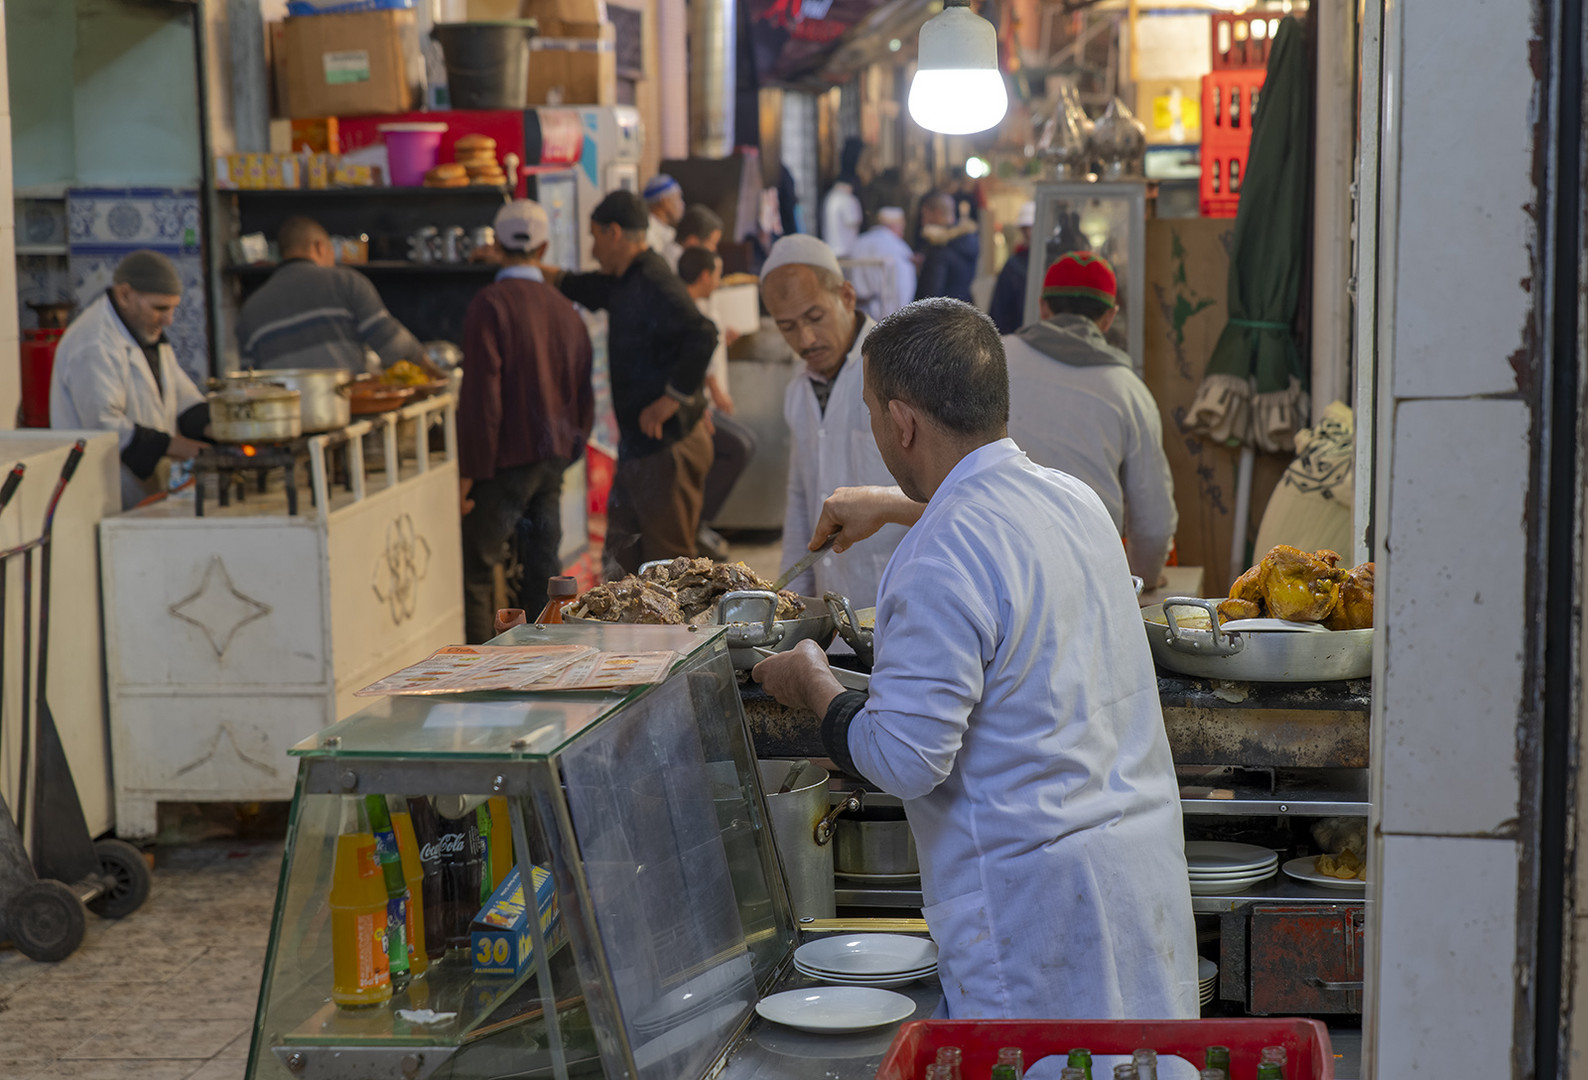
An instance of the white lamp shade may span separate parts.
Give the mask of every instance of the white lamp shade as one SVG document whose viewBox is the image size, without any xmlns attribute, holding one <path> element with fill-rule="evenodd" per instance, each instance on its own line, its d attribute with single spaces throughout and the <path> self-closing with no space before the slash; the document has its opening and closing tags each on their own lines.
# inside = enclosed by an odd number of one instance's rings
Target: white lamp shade
<svg viewBox="0 0 1588 1080">
<path fill-rule="evenodd" d="M 998 68 L 996 31 L 991 24 L 964 6 L 949 6 L 922 26 L 919 39 L 918 68 L 911 85 L 907 106 L 913 118 L 923 128 L 945 134 L 968 134 L 994 127 L 1007 112 L 1007 91 Z"/>
</svg>

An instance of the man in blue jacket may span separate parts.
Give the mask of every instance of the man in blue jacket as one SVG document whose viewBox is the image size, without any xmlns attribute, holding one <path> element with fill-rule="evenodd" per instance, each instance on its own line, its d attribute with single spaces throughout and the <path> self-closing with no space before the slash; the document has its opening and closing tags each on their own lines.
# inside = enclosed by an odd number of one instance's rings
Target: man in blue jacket
<svg viewBox="0 0 1588 1080">
<path fill-rule="evenodd" d="M 924 258 L 919 276 L 916 299 L 947 297 L 971 303 L 971 289 L 979 256 L 979 243 L 974 219 L 957 224 L 957 210 L 952 196 L 945 192 L 934 192 L 923 201 L 921 237 L 923 242 Z"/>
</svg>

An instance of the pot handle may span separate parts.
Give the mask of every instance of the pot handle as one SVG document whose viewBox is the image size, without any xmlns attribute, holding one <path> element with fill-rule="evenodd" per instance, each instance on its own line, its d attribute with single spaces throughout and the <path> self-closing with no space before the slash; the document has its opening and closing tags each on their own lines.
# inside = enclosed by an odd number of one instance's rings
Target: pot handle
<svg viewBox="0 0 1588 1080">
<path fill-rule="evenodd" d="M 1246 643 L 1244 636 L 1236 631 L 1221 630 L 1215 601 L 1201 598 L 1183 597 L 1172 597 L 1165 600 L 1162 605 L 1167 625 L 1166 642 L 1173 650 L 1192 655 L 1227 657 L 1242 652 Z M 1186 629 L 1179 626 L 1173 611 L 1175 607 L 1193 608 L 1207 612 L 1211 621 L 1211 630 Z"/>
<path fill-rule="evenodd" d="M 725 593 L 718 604 L 717 624 L 728 626 L 727 638 L 730 648 L 774 647 L 784 637 L 784 628 L 776 624 L 777 594 L 764 590 L 742 590 Z M 757 605 L 765 609 L 756 615 Z"/>
<path fill-rule="evenodd" d="M 814 841 L 819 846 L 825 846 L 834 836 L 837 818 L 846 812 L 858 812 L 863 808 L 864 790 L 858 790 L 848 794 L 824 816 L 818 821 L 814 829 Z"/>
</svg>

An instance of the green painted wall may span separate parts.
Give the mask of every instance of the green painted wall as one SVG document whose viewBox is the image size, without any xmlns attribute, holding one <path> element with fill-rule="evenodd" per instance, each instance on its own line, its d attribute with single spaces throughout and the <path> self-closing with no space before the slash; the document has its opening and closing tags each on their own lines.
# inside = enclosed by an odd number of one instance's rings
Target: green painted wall
<svg viewBox="0 0 1588 1080">
<path fill-rule="evenodd" d="M 191 8 L 123 0 L 10 0 L 5 5 L 16 187 L 42 184 L 196 186 L 200 178 L 199 112 Z"/>
</svg>

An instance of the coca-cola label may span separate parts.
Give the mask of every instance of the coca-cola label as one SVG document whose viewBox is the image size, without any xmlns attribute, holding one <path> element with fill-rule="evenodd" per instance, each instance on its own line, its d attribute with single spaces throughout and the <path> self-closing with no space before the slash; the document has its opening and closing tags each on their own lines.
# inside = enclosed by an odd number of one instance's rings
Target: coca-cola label
<svg viewBox="0 0 1588 1080">
<path fill-rule="evenodd" d="M 433 863 L 444 857 L 456 857 L 464 854 L 468 845 L 468 838 L 466 832 L 457 832 L 444 834 L 421 848 L 420 855 L 422 862 Z"/>
</svg>

